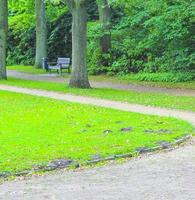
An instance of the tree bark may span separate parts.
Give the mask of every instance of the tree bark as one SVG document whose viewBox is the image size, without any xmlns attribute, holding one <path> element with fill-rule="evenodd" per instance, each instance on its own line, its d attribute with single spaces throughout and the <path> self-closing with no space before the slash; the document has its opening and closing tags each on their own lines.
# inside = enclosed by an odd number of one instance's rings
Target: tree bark
<svg viewBox="0 0 195 200">
<path fill-rule="evenodd" d="M 47 27 L 46 23 L 45 8 L 45 1 L 43 0 L 35 0 L 35 5 L 36 23 L 36 52 L 35 67 L 37 68 L 41 68 L 42 64 L 42 58 L 47 57 Z"/>
<path fill-rule="evenodd" d="M 8 9 L 7 0 L 0 0 L 0 79 L 7 79 L 6 68 L 6 55 L 7 43 L 7 39 L 8 21 Z"/>
<path fill-rule="evenodd" d="M 72 87 L 85 88 L 89 88 L 90 86 L 87 73 L 86 59 L 87 39 L 87 12 L 86 8 L 85 1 L 81 0 L 80 1 L 76 0 L 72 5 L 71 3 L 71 10 L 73 18 L 72 27 L 72 70 L 71 77 L 69 85 Z"/>
<path fill-rule="evenodd" d="M 109 51 L 111 48 L 111 38 L 110 29 L 111 13 L 111 9 L 109 5 L 107 0 L 97 0 L 99 15 L 99 19 L 102 27 L 102 31 L 103 35 L 100 38 L 100 44 L 101 50 L 103 54 L 109 53 Z"/>
</svg>

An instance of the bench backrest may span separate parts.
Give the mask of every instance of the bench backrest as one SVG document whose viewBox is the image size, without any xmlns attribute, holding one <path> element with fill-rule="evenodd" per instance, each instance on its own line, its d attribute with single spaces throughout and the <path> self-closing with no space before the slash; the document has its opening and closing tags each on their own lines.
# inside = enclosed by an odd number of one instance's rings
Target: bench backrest
<svg viewBox="0 0 195 200">
<path fill-rule="evenodd" d="M 57 63 L 57 65 L 59 65 L 63 68 L 69 68 L 70 66 L 70 58 L 58 58 Z"/>
</svg>

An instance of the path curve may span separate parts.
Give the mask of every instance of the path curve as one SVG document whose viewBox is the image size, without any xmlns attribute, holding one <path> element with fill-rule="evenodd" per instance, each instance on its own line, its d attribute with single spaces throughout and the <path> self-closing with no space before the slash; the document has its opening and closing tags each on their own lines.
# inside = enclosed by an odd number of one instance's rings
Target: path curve
<svg viewBox="0 0 195 200">
<path fill-rule="evenodd" d="M 19 179 L 11 182 L 6 182 L 0 186 L 0 199 L 3 200 L 195 200 L 195 141 L 192 141 L 192 143 L 169 152 L 163 152 L 156 154 L 146 155 L 140 159 L 139 158 L 135 158 L 125 163 L 121 164 L 112 163 L 107 166 L 83 170 L 78 170 L 74 172 L 68 171 L 59 171 L 55 173 L 46 175 L 39 177 L 34 177 L 24 180 Z"/>
<path fill-rule="evenodd" d="M 141 92 L 145 92 L 152 93 L 150 92 L 157 93 L 164 93 L 177 96 L 194 96 L 195 98 L 195 90 L 189 89 L 178 89 L 158 87 L 150 86 L 146 86 L 134 84 L 129 84 L 115 83 L 106 81 L 90 81 L 91 86 L 95 88 L 109 88 L 121 90 L 131 90 Z M 35 80 L 53 82 L 67 82 L 70 80 L 67 78 L 63 78 L 55 74 L 32 74 L 24 73 L 13 70 L 8 70 L 8 76 L 11 77 L 23 79 L 28 80 Z"/>
<path fill-rule="evenodd" d="M 52 174 L 48 174 L 38 177 L 24 178 L 24 180 L 18 179 L 14 181 L 6 182 L 0 185 L 0 200 L 30 200 L 34 199 L 45 200 L 64 200 L 68 199 L 73 200 L 158 200 L 195 200 L 195 192 L 194 188 L 195 184 L 195 140 L 193 139 L 189 143 L 189 144 L 169 152 L 162 152 L 157 154 L 145 155 L 140 159 L 136 158 L 122 164 L 111 163 L 107 166 L 90 169 L 73 171 L 66 171 L 62 170 Z M 77 96 L 68 94 L 16 87 L 12 86 L 0 85 L 0 90 L 10 91 L 20 93 L 28 94 L 62 100 L 106 107 L 110 107 L 116 109 L 165 116 L 172 116 L 187 120 L 195 125 L 195 113 L 192 112 L 180 111 L 131 104 L 120 102 L 116 102 L 108 100 L 104 100 L 88 97 Z"/>
<path fill-rule="evenodd" d="M 69 94 L 59 93 L 61 92 L 55 92 L 43 90 L 31 89 L 19 87 L 14 86 L 0 85 L 0 90 L 12 91 L 13 92 L 21 93 L 44 97 L 60 100 L 64 100 L 66 101 L 79 103 L 98 106 L 104 107 L 111 108 L 124 111 L 130 111 L 139 113 L 156 115 L 163 116 L 171 116 L 176 118 L 180 118 L 189 122 L 195 125 L 195 112 L 174 110 L 163 108 L 133 104 L 126 103 L 124 102 L 101 99 L 100 99 L 92 97 L 87 97 Z"/>
</svg>

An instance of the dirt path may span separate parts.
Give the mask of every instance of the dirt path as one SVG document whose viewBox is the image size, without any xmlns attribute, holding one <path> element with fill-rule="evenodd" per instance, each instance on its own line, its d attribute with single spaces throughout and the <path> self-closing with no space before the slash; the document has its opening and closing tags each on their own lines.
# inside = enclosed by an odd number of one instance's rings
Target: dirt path
<svg viewBox="0 0 195 200">
<path fill-rule="evenodd" d="M 131 90 L 141 92 L 148 92 L 161 93 L 165 93 L 178 96 L 195 96 L 195 90 L 185 89 L 171 89 L 159 87 L 146 86 L 133 84 L 126 84 L 116 83 L 101 81 L 90 81 L 92 87 L 99 88 L 110 88 L 122 90 Z M 60 77 L 55 74 L 30 74 L 19 72 L 12 70 L 14 71 L 8 71 L 8 76 L 18 78 L 29 80 L 37 80 L 53 82 L 68 82 L 69 80 L 70 79 Z"/>
<path fill-rule="evenodd" d="M 195 114 L 194 112 L 186 111 L 170 110 L 172 109 L 161 108 L 149 106 L 139 105 L 135 104 L 131 104 L 123 102 L 108 100 L 95 98 L 93 97 L 87 97 L 61 93 L 59 92 L 55 92 L 42 90 L 23 88 L 13 86 L 1 85 L 0 86 L 0 90 L 12 91 L 14 92 L 28 94 L 36 96 L 46 97 L 54 99 L 63 100 L 71 102 L 75 102 L 79 103 L 92 105 L 105 107 L 109 108 L 113 108 L 118 110 L 129 111 L 140 113 L 156 115 L 163 116 L 170 116 L 183 119 L 195 125 Z"/>
<path fill-rule="evenodd" d="M 59 171 L 54 174 L 46 175 L 39 177 L 34 177 L 24 180 L 17 180 L 3 183 L 0 187 L 0 200 L 32 200 L 36 199 L 43 200 L 64 200 L 68 199 L 73 200 L 154 200 L 195 200 L 195 142 L 194 138 L 189 144 L 169 152 L 162 152 L 157 154 L 147 155 L 140 159 L 139 158 L 133 159 L 123 164 L 112 163 L 108 166 L 85 170 L 79 170 L 75 172 L 69 171 Z M 195 125 L 195 113 L 191 112 L 179 111 L 131 104 L 93 98 L 40 90 L 21 88 L 10 86 L 0 85 L 0 90 L 13 91 L 19 93 L 28 94 L 62 100 L 106 107 L 128 111 L 133 111 L 141 113 L 154 114 L 162 116 L 172 116 L 187 120 Z"/>
</svg>

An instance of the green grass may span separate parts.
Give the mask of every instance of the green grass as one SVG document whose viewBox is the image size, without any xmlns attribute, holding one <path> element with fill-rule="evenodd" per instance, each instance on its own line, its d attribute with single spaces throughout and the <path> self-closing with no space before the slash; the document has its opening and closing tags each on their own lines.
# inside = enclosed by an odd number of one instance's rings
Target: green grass
<svg viewBox="0 0 195 200">
<path fill-rule="evenodd" d="M 120 111 L 109 109 L 71 103 L 27 95 L 3 91 L 0 91 L 0 172 L 6 171 L 11 172 L 16 172 L 31 168 L 35 165 L 44 165 L 52 160 L 61 158 L 68 159 L 72 159 L 82 163 L 90 159 L 97 154 L 103 157 L 115 154 L 134 152 L 137 147 L 150 147 L 154 146 L 160 141 L 172 141 L 176 138 L 192 132 L 192 126 L 186 122 L 172 118 L 152 116 Z M 172 133 L 145 133 L 145 130 L 151 130 L 158 131 L 162 129 L 172 131 Z M 128 132 L 122 132 L 121 128 L 132 127 L 132 131 Z M 105 129 L 113 131 L 109 133 L 104 133 Z"/>
<path fill-rule="evenodd" d="M 89 96 L 94 97 L 107 99 L 132 103 L 139 104 L 154 106 L 169 108 L 174 109 L 178 109 L 191 111 L 195 111 L 195 97 L 184 97 L 180 96 L 180 97 L 166 94 L 148 93 L 139 92 L 131 91 L 123 91 L 112 89 L 76 89 L 68 87 L 68 85 L 64 83 L 58 83 L 48 82 L 38 81 L 24 80 L 11 78 L 7 81 L 0 80 L 0 84 L 4 84 L 17 86 L 29 88 L 41 89 L 60 92 L 71 93 L 77 95 Z"/>
<path fill-rule="evenodd" d="M 117 83 L 129 84 L 130 83 L 140 85 L 144 85 L 160 87 L 171 88 L 190 89 L 195 89 L 195 81 L 181 82 L 177 83 L 169 82 L 159 82 L 141 81 L 135 80 L 135 75 L 131 74 L 126 77 L 122 77 L 103 75 L 93 76 L 89 76 L 90 80 L 99 81 L 107 81 Z M 32 66 L 23 66 L 18 65 L 14 66 L 8 66 L 7 69 L 10 70 L 16 70 L 20 72 L 35 74 L 42 74 L 46 73 L 45 71 L 41 69 L 37 69 Z M 64 76 L 69 78 L 69 74 L 65 74 Z"/>
<path fill-rule="evenodd" d="M 20 65 L 17 65 L 13 66 L 7 66 L 7 69 L 10 70 L 15 70 L 21 72 L 33 74 L 42 74 L 47 73 L 42 69 L 38 69 L 33 66 L 26 66 Z"/>
</svg>

